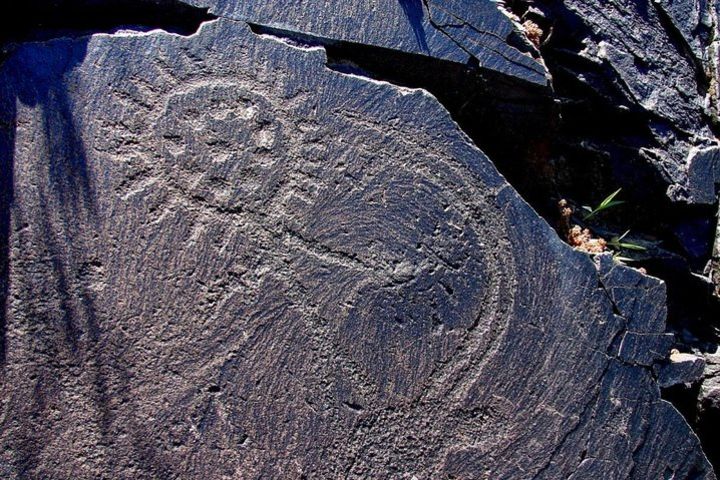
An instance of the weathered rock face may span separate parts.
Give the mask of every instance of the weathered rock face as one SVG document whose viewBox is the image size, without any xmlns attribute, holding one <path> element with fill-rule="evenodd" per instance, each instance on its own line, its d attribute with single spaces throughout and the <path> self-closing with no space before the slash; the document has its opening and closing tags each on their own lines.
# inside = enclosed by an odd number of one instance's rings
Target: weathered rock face
<svg viewBox="0 0 720 480">
<path fill-rule="evenodd" d="M 558 109 L 550 83 L 550 76 L 537 49 L 512 14 L 492 2 L 397 0 L 336 2 L 332 0 L 316 0 L 301 2 L 274 1 L 269 3 L 216 0 L 191 0 L 194 4 L 214 14 L 248 23 L 255 33 L 269 35 L 295 45 L 322 46 L 326 50 L 328 67 L 341 72 L 361 75 L 407 87 L 427 89 L 447 108 L 453 118 L 474 141 L 499 164 L 509 164 L 515 170 L 532 171 L 533 159 L 544 151 L 558 121 Z"/>
<path fill-rule="evenodd" d="M 643 189 L 641 185 L 634 185 L 627 163 L 635 163 L 637 172 L 647 171 L 636 177 L 666 187 L 668 197 L 673 201 L 694 204 L 714 204 L 716 197 L 719 145 L 716 137 L 720 124 L 718 119 L 717 46 L 718 21 L 715 3 L 655 0 L 619 1 L 574 0 L 565 2 L 519 2 L 536 11 L 535 20 L 543 24 L 543 17 L 554 24 L 552 61 L 571 78 L 575 89 L 582 89 L 595 95 L 598 106 L 594 111 L 587 109 L 586 114 L 600 116 L 599 124 L 614 119 L 616 125 L 607 125 L 606 130 L 613 133 L 611 138 L 604 137 L 602 127 L 585 139 L 594 148 L 609 157 L 617 179 L 629 189 Z"/>
<path fill-rule="evenodd" d="M 287 31 L 310 35 L 325 39 L 386 48 L 471 65 L 476 64 L 486 69 L 510 75 L 516 79 L 540 85 L 548 85 L 547 70 L 541 62 L 527 53 L 538 53 L 533 46 L 517 29 L 506 14 L 493 2 L 473 2 L 453 0 L 353 0 L 340 3 L 333 0 L 315 0 L 298 3 L 291 0 L 268 2 L 238 2 L 234 0 L 187 0 L 190 4 L 208 8 L 213 14 Z"/>
<path fill-rule="evenodd" d="M 707 362 L 704 374 L 704 378 L 698 393 L 698 401 L 696 414 L 699 433 L 702 437 L 706 438 L 706 450 L 708 454 L 716 458 L 720 455 L 720 445 L 715 441 L 718 424 L 720 426 L 720 352 L 715 352 L 705 357 Z"/>
<path fill-rule="evenodd" d="M 327 69 L 323 48 L 292 45 L 254 32 L 235 17 L 207 23 L 191 38 L 163 33 L 122 33 L 20 45 L 0 68 L 2 198 L 3 310 L 0 472 L 7 478 L 715 478 L 694 434 L 677 411 L 661 398 L 651 368 L 666 352 L 664 284 L 602 256 L 596 261 L 570 249 L 518 195 L 430 94 Z"/>
</svg>

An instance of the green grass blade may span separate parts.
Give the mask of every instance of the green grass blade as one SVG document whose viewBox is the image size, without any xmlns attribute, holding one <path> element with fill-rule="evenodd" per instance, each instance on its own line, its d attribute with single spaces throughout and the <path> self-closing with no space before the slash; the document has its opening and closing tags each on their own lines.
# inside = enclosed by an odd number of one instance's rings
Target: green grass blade
<svg viewBox="0 0 720 480">
<path fill-rule="evenodd" d="M 620 193 L 621 189 L 620 187 L 619 189 L 612 193 L 601 202 L 598 208 L 608 208 L 609 204 L 611 204 L 616 196 Z"/>
<path fill-rule="evenodd" d="M 585 221 L 591 218 L 597 214 L 605 210 L 616 206 L 625 203 L 625 201 L 619 200 L 615 200 L 615 197 L 619 194 L 622 189 L 620 188 L 615 191 L 606 197 L 597 207 L 593 209 L 586 206 L 582 207 L 590 212 L 583 217 Z"/>
<path fill-rule="evenodd" d="M 643 246 L 631 243 L 623 242 L 618 242 L 618 245 L 622 248 L 629 250 L 640 251 L 646 251 L 647 249 Z"/>
</svg>

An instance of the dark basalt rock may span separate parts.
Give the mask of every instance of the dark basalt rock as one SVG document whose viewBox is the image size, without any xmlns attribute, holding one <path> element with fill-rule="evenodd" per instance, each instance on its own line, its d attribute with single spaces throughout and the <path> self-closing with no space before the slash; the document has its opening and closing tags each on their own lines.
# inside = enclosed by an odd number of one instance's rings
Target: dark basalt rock
<svg viewBox="0 0 720 480">
<path fill-rule="evenodd" d="M 537 49 L 528 39 L 512 14 L 490 1 L 426 0 L 383 0 L 378 2 L 321 0 L 304 1 L 242 2 L 231 0 L 185 0 L 199 8 L 206 8 L 213 14 L 249 23 L 255 33 L 277 37 L 292 45 L 321 46 L 326 49 L 330 68 L 408 87 L 426 89 L 438 98 L 465 132 L 487 153 L 493 156 L 502 172 L 507 172 L 503 165 L 524 171 L 546 144 L 558 120 L 558 112 L 548 72 Z"/>
<path fill-rule="evenodd" d="M 509 75 L 517 79 L 544 86 L 549 82 L 547 70 L 539 59 L 527 53 L 538 53 L 503 11 L 494 2 L 474 2 L 463 0 L 386 0 L 376 1 L 354 0 L 339 2 L 332 0 L 315 0 L 299 2 L 288 0 L 268 2 L 239 2 L 235 0 L 184 0 L 198 7 L 208 7 L 213 14 L 294 32 L 300 32 L 327 39 L 387 48 L 480 67 Z"/>
<path fill-rule="evenodd" d="M 658 377 L 658 382 L 661 388 L 665 388 L 681 384 L 694 384 L 702 379 L 705 368 L 705 361 L 701 358 L 692 354 L 674 353 L 670 357 L 669 362 L 656 366 L 656 373 Z"/>
<path fill-rule="evenodd" d="M 674 202 L 701 205 L 713 204 L 716 200 L 718 169 L 716 157 L 720 149 L 717 137 L 719 131 L 717 66 L 718 58 L 718 17 L 715 2 L 700 2 L 649 0 L 632 1 L 574 0 L 563 2 L 532 1 L 511 3 L 530 5 L 537 13 L 529 16 L 553 29 L 549 47 L 543 56 L 553 64 L 551 70 L 563 76 L 592 101 L 567 115 L 598 116 L 596 131 L 613 133 L 607 136 L 590 133 L 576 141 L 588 143 L 588 150 L 602 153 L 615 173 L 615 181 L 629 190 L 642 192 L 637 197 L 653 197 L 664 188 L 669 199 Z M 601 124 L 614 121 L 619 128 Z M 560 95 L 569 95 L 565 88 Z"/>
<path fill-rule="evenodd" d="M 225 2 L 210 11 L 223 17 L 188 38 L 160 32 L 106 35 L 21 45 L 0 68 L 1 144 L 4 277 L 0 467 L 6 478 L 638 478 L 715 478 L 695 436 L 677 410 L 661 399 L 651 366 L 666 355 L 664 283 L 601 256 L 597 262 L 571 248 L 526 204 L 430 94 L 328 69 L 322 47 L 295 46 L 254 34 Z M 367 30 L 347 23 L 336 27 L 355 35 Z M 298 6 L 310 23 L 320 21 Z"/>
</svg>

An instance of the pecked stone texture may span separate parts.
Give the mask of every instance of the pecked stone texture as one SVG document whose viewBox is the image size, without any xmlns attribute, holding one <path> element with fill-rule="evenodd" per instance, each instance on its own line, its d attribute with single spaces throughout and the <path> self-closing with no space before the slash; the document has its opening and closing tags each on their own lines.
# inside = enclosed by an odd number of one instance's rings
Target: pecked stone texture
<svg viewBox="0 0 720 480">
<path fill-rule="evenodd" d="M 215 15 L 288 31 L 302 33 L 329 40 L 384 48 L 458 63 L 508 75 L 516 81 L 544 87 L 549 85 L 549 75 L 535 47 L 522 33 L 521 27 L 496 3 L 489 1 L 445 0 L 351 0 L 340 2 L 333 0 L 314 0 L 299 2 L 288 0 L 278 0 L 271 2 L 239 2 L 235 0 L 181 0 L 190 5 L 207 8 Z"/>
<path fill-rule="evenodd" d="M 694 434 L 671 405 L 661 400 L 650 366 L 663 355 L 631 342 L 640 333 L 653 345 L 663 345 L 664 284 L 602 258 L 597 266 L 585 255 L 571 250 L 523 201 L 429 94 L 326 69 L 323 49 L 294 47 L 252 33 L 244 23 L 220 18 L 189 38 L 162 33 L 104 35 L 20 46 L 0 69 L 4 217 L 7 223 L 6 272 L 7 300 L 3 311 L 0 470 L 6 478 L 574 478 L 715 478 Z"/>
</svg>

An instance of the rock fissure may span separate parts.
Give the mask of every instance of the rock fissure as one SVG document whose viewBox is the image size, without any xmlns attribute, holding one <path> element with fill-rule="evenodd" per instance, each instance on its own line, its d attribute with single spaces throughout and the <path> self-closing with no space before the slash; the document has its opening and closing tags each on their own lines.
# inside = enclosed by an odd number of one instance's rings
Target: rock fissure
<svg viewBox="0 0 720 480">
<path fill-rule="evenodd" d="M 307 2 L 291 8 L 230 0 L 188 0 L 220 17 L 193 36 L 155 35 L 93 36 L 17 46 L 0 68 L 0 122 L 9 126 L 0 139 L 0 167 L 12 190 L 1 198 L 0 239 L 6 252 L 0 273 L 7 304 L 3 311 L 3 386 L 12 385 L 13 394 L 0 400 L 22 422 L 1 424 L 0 472 L 53 478 L 66 469 L 81 479 L 102 471 L 110 477 L 188 476 L 319 477 L 517 478 L 535 470 L 543 478 L 658 478 L 665 473 L 715 478 L 695 439 L 676 412 L 658 399 L 654 367 L 667 349 L 663 284 L 602 256 L 597 268 L 583 255 L 569 249 L 495 170 L 495 165 L 539 210 L 557 188 L 531 184 L 558 154 L 553 133 L 567 129 L 566 100 L 539 79 L 544 67 L 518 48 L 520 23 L 507 20 L 492 3 L 445 2 L 440 14 L 463 20 L 458 27 L 430 16 L 431 1 L 402 1 L 377 15 L 353 16 L 354 2 L 343 3 L 345 16 L 323 7 L 310 17 Z M 565 133 L 598 157 L 616 159 L 609 133 L 594 145 Z M 98 355 L 69 373 L 55 358 L 69 353 Z M 83 317 L 75 305 L 92 307 L 98 328 L 87 334 Z M 37 261 L 52 238 L 56 267 Z M 81 327 L 71 343 L 61 328 L 66 319 Z M 630 80 L 618 95 L 643 99 Z M 33 141 L 70 148 L 35 152 Z M 547 34 L 533 32 L 536 44 L 554 45 Z M 69 268 L 74 285 L 58 284 Z M 624 68 L 609 68 L 600 75 L 622 75 Z M 354 31 L 341 22 L 361 18 Z M 582 103 L 589 96 L 582 88 L 574 99 Z M 54 452 L 54 464 L 44 459 L 45 448 Z M 95 457 L 96 437 L 106 449 Z M 379 25 L 403 31 L 389 36 Z M 624 116 L 616 108 L 605 120 Z M 612 45 L 606 61 L 617 61 Z M 595 131 L 599 123 L 576 127 Z"/>
</svg>

